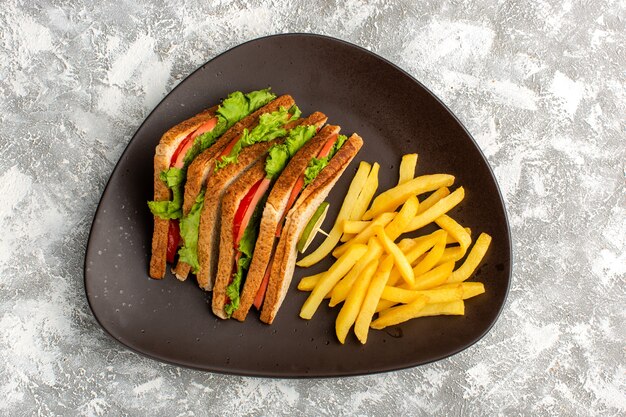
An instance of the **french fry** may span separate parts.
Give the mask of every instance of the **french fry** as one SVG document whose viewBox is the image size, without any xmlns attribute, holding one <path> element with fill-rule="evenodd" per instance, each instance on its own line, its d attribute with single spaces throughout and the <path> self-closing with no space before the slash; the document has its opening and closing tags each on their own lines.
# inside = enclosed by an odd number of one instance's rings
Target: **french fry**
<svg viewBox="0 0 626 417">
<path fill-rule="evenodd" d="M 360 220 L 370 204 L 372 199 L 378 188 L 378 175 L 380 167 L 379 163 L 374 163 L 370 171 L 363 187 L 351 212 L 349 219 L 352 220 Z"/>
<path fill-rule="evenodd" d="M 414 178 L 415 172 L 416 167 L 418 159 L 418 154 L 407 154 L 402 156 L 399 172 L 399 177 L 398 186 Z"/>
<path fill-rule="evenodd" d="M 338 339 L 343 344 L 350 329 L 358 316 L 359 312 L 372 278 L 378 266 L 378 259 L 373 259 L 365 267 L 354 283 L 353 287 L 348 296 L 337 317 L 335 327 Z"/>
<path fill-rule="evenodd" d="M 418 208 L 419 202 L 416 196 L 411 196 L 406 201 L 399 212 L 394 218 L 385 228 L 385 232 L 390 239 L 393 240 L 397 239 L 405 230 L 409 224 L 416 215 Z"/>
<path fill-rule="evenodd" d="M 325 272 L 321 272 L 321 273 L 315 275 L 304 277 L 302 278 L 298 284 L 298 285 L 297 289 L 301 291 L 312 291 Z"/>
<path fill-rule="evenodd" d="M 386 310 L 398 304 L 397 302 L 381 299 L 377 304 L 375 312 L 378 313 L 382 311 Z"/>
<path fill-rule="evenodd" d="M 463 299 L 464 292 L 460 283 L 455 287 L 450 287 L 444 288 L 438 287 L 434 289 L 417 291 L 404 289 L 402 288 L 386 286 L 381 296 L 381 299 L 405 304 L 414 301 L 418 296 L 422 295 L 428 297 L 428 304 L 454 301 Z"/>
<path fill-rule="evenodd" d="M 407 260 L 412 264 L 422 255 L 424 254 L 433 247 L 440 241 L 446 239 L 447 233 L 442 230 L 438 230 L 430 234 L 419 238 L 414 239 L 416 245 L 409 250 L 406 254 Z"/>
<path fill-rule="evenodd" d="M 418 210 L 418 215 L 430 208 L 436 203 L 443 198 L 449 195 L 451 193 L 447 187 L 441 187 L 435 191 L 429 196 L 424 200 L 420 202 L 420 206 Z"/>
<path fill-rule="evenodd" d="M 364 213 L 367 209 L 372 199 L 378 188 L 378 175 L 380 166 L 378 163 L 374 163 L 370 171 L 366 181 L 349 216 L 348 220 L 360 220 Z M 349 240 L 354 235 L 350 234 L 346 235 L 344 231 L 344 236 L 340 237 L 342 242 Z"/>
<path fill-rule="evenodd" d="M 388 255 L 378 267 L 371 281 L 355 322 L 354 331 L 357 337 L 362 344 L 366 343 L 370 324 L 382 292 L 386 284 L 390 272 L 393 265 L 393 258 Z"/>
<path fill-rule="evenodd" d="M 340 246 L 334 249 L 332 253 L 334 257 L 338 257 L 342 255 L 351 245 L 356 244 L 363 244 L 367 243 L 370 238 L 375 235 L 374 231 L 376 226 L 385 226 L 390 223 L 397 214 L 398 213 L 393 212 L 391 213 L 382 213 L 378 216 L 364 229 L 354 237 L 354 238 Z"/>
<path fill-rule="evenodd" d="M 407 286 L 409 289 L 416 290 L 425 290 L 434 288 L 445 283 L 448 278 L 451 274 L 454 268 L 454 262 L 448 262 L 432 269 L 421 276 L 415 277 L 415 281 L 413 285 Z"/>
<path fill-rule="evenodd" d="M 445 239 L 446 232 L 442 230 L 438 230 L 429 235 L 428 235 L 413 239 L 413 245 L 406 242 L 402 245 L 407 247 L 409 249 L 403 251 L 408 262 L 412 265 L 416 262 L 421 259 L 421 256 L 433 247 L 437 242 L 437 241 L 443 237 Z M 396 268 L 394 268 L 391 273 L 389 280 L 389 285 L 394 286 L 398 283 L 401 278 L 400 271 Z M 399 243 L 398 248 L 405 241 L 405 239 Z"/>
<path fill-rule="evenodd" d="M 345 242 L 351 239 L 354 235 L 359 233 L 372 223 L 372 220 L 366 221 L 351 220 L 347 220 L 343 222 L 343 230 L 344 234 L 341 238 L 341 242 Z M 453 244 L 458 242 L 454 237 L 449 235 L 446 242 L 448 244 Z M 412 239 L 406 238 L 401 241 L 417 241 L 428 236 L 428 235 Z M 471 229 L 467 227 L 463 229 L 471 238 Z M 422 206 L 418 206 L 418 209 Z"/>
<path fill-rule="evenodd" d="M 427 272 L 433 268 L 437 264 L 443 253 L 446 247 L 446 242 L 447 234 L 445 231 L 440 236 L 438 240 L 433 247 L 423 259 L 413 268 L 414 276 L 418 276 L 423 274 Z"/>
<path fill-rule="evenodd" d="M 454 182 L 454 176 L 445 174 L 437 174 L 433 175 L 428 175 L 420 176 L 388 190 L 382 193 L 375 198 L 370 209 L 366 211 L 362 218 L 364 220 L 369 220 L 374 218 L 379 214 L 385 212 L 392 212 L 410 197 L 432 191 L 444 186 L 451 186 Z"/>
<path fill-rule="evenodd" d="M 414 240 L 416 239 L 406 238 L 404 239 L 403 239 L 397 243 L 398 246 L 405 254 L 415 247 L 418 243 Z"/>
<path fill-rule="evenodd" d="M 377 319 L 371 323 L 370 327 L 374 329 L 382 329 L 389 326 L 398 324 L 409 320 L 417 316 L 421 310 L 425 307 L 428 300 L 427 296 L 420 295 L 415 300 L 408 304 L 391 308 L 384 313 L 379 315 Z"/>
<path fill-rule="evenodd" d="M 322 301 L 325 297 L 342 277 L 345 276 L 358 260 L 364 255 L 367 250 L 367 245 L 355 244 L 350 248 L 334 263 L 319 281 L 303 305 L 299 316 L 304 319 L 311 319 Z"/>
<path fill-rule="evenodd" d="M 364 269 L 372 260 L 380 258 L 383 252 L 383 248 L 378 239 L 374 237 L 369 240 L 367 252 L 357 262 L 347 275 L 338 282 L 331 291 L 331 299 L 329 304 L 330 308 L 344 301 L 349 294 L 354 283 L 361 274 Z"/>
<path fill-rule="evenodd" d="M 336 221 L 327 237 L 319 247 L 313 252 L 296 263 L 299 267 L 308 267 L 317 263 L 330 253 L 338 242 L 342 234 L 342 224 L 344 220 L 348 219 L 357 199 L 367 180 L 371 167 L 367 162 L 361 162 L 357 171 L 351 183 L 345 198 L 338 214 Z"/>
<path fill-rule="evenodd" d="M 464 197 L 464 187 L 460 187 L 446 197 L 445 197 L 436 203 L 430 208 L 415 217 L 410 224 L 407 231 L 412 231 L 417 230 L 432 222 L 439 217 L 449 211 L 462 201 Z"/>
<path fill-rule="evenodd" d="M 465 251 L 460 247 L 451 247 L 445 249 L 440 259 L 437 264 L 438 265 L 451 261 L 455 262 L 463 258 Z"/>
<path fill-rule="evenodd" d="M 464 315 L 464 302 L 461 300 L 445 303 L 427 304 L 411 318 L 444 315 Z M 380 312 L 379 317 L 376 321 L 380 320 L 393 313 L 394 308 L 398 308 L 400 307 L 395 307 Z"/>
<path fill-rule="evenodd" d="M 485 233 L 481 233 L 468 255 L 466 259 L 462 265 L 448 277 L 447 282 L 450 283 L 455 283 L 464 281 L 468 279 L 478 266 L 483 258 L 489 247 L 492 237 Z"/>
<path fill-rule="evenodd" d="M 463 282 L 459 283 L 445 284 L 438 287 L 433 291 L 441 289 L 442 290 L 446 290 L 457 287 L 461 289 L 462 297 L 463 300 L 471 298 L 484 293 L 485 291 L 484 284 L 480 282 Z"/>
<path fill-rule="evenodd" d="M 344 242 L 354 237 L 354 235 L 359 233 L 372 223 L 372 221 L 347 220 L 346 220 L 343 223 L 343 231 L 344 235 L 341 237 L 341 241 Z"/>
<path fill-rule="evenodd" d="M 443 215 L 434 220 L 439 226 L 449 234 L 455 241 L 459 243 L 460 247 L 466 250 L 470 245 L 472 240 L 470 234 L 458 223 L 453 219 L 447 215 Z"/>
<path fill-rule="evenodd" d="M 461 282 L 462 288 L 462 296 L 464 300 L 474 297 L 481 294 L 485 293 L 484 283 L 479 282 Z"/>
<path fill-rule="evenodd" d="M 378 237 L 385 251 L 392 256 L 395 264 L 397 266 L 401 276 L 409 284 L 413 284 L 415 281 L 415 277 L 409 261 L 407 259 L 403 253 L 393 241 L 386 235 L 385 230 L 380 224 L 375 229 L 376 236 Z"/>
</svg>

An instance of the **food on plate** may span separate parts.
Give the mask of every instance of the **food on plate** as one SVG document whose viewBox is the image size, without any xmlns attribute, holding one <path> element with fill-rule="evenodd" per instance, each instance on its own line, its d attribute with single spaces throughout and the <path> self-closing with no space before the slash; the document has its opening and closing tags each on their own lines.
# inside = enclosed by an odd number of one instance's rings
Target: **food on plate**
<svg viewBox="0 0 626 417">
<path fill-rule="evenodd" d="M 348 333 L 357 318 L 367 291 L 370 286 L 371 279 L 376 271 L 378 266 L 378 260 L 374 259 L 369 261 L 362 272 L 357 276 L 352 289 L 347 298 L 337 317 L 336 324 L 336 333 L 339 341 L 343 344 Z"/>
<path fill-rule="evenodd" d="M 235 92 L 230 94 L 220 105 L 212 107 L 173 127 L 164 134 L 155 150 L 154 163 L 154 201 L 147 203 L 154 217 L 154 230 L 152 242 L 152 252 L 149 271 L 152 278 L 160 279 L 165 276 L 166 262 L 173 263 L 180 239 L 179 221 L 183 216 L 184 189 L 189 166 L 203 151 L 212 154 L 220 152 L 229 142 L 243 131 L 256 123 L 260 114 L 268 112 L 274 106 L 268 103 L 289 102 L 290 98 L 282 98 L 277 101 L 275 95 L 267 89 L 247 93 Z M 199 188 L 197 194 L 187 199 L 185 214 L 188 214 L 200 192 Z"/>
<path fill-rule="evenodd" d="M 429 192 L 444 186 L 451 186 L 454 181 L 454 176 L 445 174 L 436 174 L 434 175 L 425 175 L 415 178 L 388 190 L 377 196 L 374 200 L 369 210 L 363 216 L 362 220 L 370 220 L 384 212 L 392 212 L 398 207 L 404 203 L 408 198 Z"/>
<path fill-rule="evenodd" d="M 414 153 L 415 154 L 406 154 L 402 156 L 399 172 L 399 176 L 398 185 L 401 185 L 414 178 L 416 168 L 418 160 L 418 154 Z"/>
<path fill-rule="evenodd" d="M 298 249 L 304 251 L 313 239 L 325 217 L 329 205 L 323 201 L 363 145 L 362 139 L 356 133 L 349 137 L 339 134 L 340 126 L 326 125 L 327 117 L 318 111 L 304 118 L 290 95 L 277 96 L 266 89 L 248 93 L 234 92 L 221 103 L 175 126 L 165 133 L 155 151 L 154 166 L 154 201 L 147 202 L 155 220 L 149 276 L 160 279 L 164 277 L 167 262 L 176 266 L 171 270 L 179 280 L 185 280 L 193 272 L 201 289 L 213 292 L 212 311 L 221 318 L 233 317 L 243 322 L 252 304 L 261 311 L 261 320 L 270 323 L 274 320 L 291 281 Z M 345 210 L 345 218 L 362 217 L 377 187 L 377 165 L 372 173 L 369 164 L 352 202 Z"/>
<path fill-rule="evenodd" d="M 279 141 L 293 128 L 302 123 L 299 110 L 290 96 L 279 97 L 276 101 L 283 100 L 278 107 L 271 108 L 265 113 L 259 115 L 257 124 L 249 129 L 244 129 L 241 134 L 234 138 L 220 151 L 213 154 L 207 151 L 193 162 L 189 169 L 189 177 L 196 180 L 193 184 L 188 180 L 185 190 L 186 197 L 193 198 L 197 183 L 201 183 L 207 177 L 203 190 L 207 190 L 202 200 L 198 201 L 198 196 L 194 201 L 199 204 L 197 217 L 189 220 L 188 234 L 193 245 L 187 245 L 187 238 L 183 234 L 183 246 L 179 252 L 180 256 L 173 273 L 183 281 L 191 270 L 195 273 L 199 286 L 207 291 L 212 289 L 216 274 L 221 225 L 221 209 L 223 197 L 231 185 L 257 162 L 262 159 L 270 148 Z M 186 218 L 181 219 L 181 231 L 186 225 Z"/>
<path fill-rule="evenodd" d="M 313 240 L 320 228 L 326 217 L 327 212 L 329 207 L 330 206 L 328 202 L 323 202 L 318 208 L 313 215 L 309 221 L 304 229 L 302 234 L 297 244 L 297 250 L 301 253 L 305 252 Z"/>
<path fill-rule="evenodd" d="M 380 167 L 379 163 L 374 163 L 371 168 L 364 185 L 359 194 L 355 203 L 351 210 L 347 220 L 344 220 L 344 222 L 356 219 L 360 219 L 369 205 L 378 187 L 378 174 Z M 344 232 L 341 238 L 342 242 L 349 240 L 353 235 L 349 234 Z"/>
<path fill-rule="evenodd" d="M 307 319 L 312 318 L 318 307 L 326 295 L 342 277 L 346 275 L 354 265 L 367 251 L 367 245 L 357 244 L 347 250 L 320 279 L 304 304 L 300 313 L 300 317 Z"/>
<path fill-rule="evenodd" d="M 309 154 L 302 160 L 294 158 L 290 164 L 297 168 L 289 171 L 300 173 L 291 179 L 284 172 L 281 176 L 287 184 L 292 184 L 288 194 L 278 190 L 276 196 L 277 204 L 266 204 L 266 209 L 279 211 L 280 219 L 275 228 L 267 228 L 261 223 L 260 235 L 269 236 L 257 241 L 266 242 L 270 237 L 275 250 L 267 262 L 254 255 L 246 283 L 243 290 L 242 303 L 250 290 L 256 307 L 261 307 L 261 321 L 271 324 L 275 318 L 287 292 L 293 276 L 297 254 L 297 243 L 309 220 L 363 145 L 363 140 L 356 133 L 348 137 L 337 134 L 331 135 L 318 153 Z M 235 318 L 241 320 L 247 311 L 243 309 L 232 314 Z M 254 266 L 259 265 L 256 279 L 250 279 Z M 294 199 L 293 206 L 287 212 L 286 207 Z M 261 285 L 257 287 L 257 280 L 261 275 Z M 264 212 L 263 219 L 267 218 Z M 276 239 L 276 234 L 281 235 Z"/>
<path fill-rule="evenodd" d="M 334 246 L 338 243 L 342 233 L 342 224 L 344 220 L 348 220 L 354 206 L 359 196 L 367 181 L 371 168 L 370 164 L 365 162 L 361 162 L 357 171 L 350 185 L 334 224 L 328 235 L 322 244 L 313 252 L 297 262 L 297 265 L 303 267 L 309 267 L 319 262 L 331 252 Z"/>
<path fill-rule="evenodd" d="M 330 297 L 329 307 L 342 304 L 335 323 L 337 338 L 343 345 L 352 326 L 357 339 L 363 344 L 367 341 L 369 329 L 379 329 L 399 324 L 414 318 L 439 315 L 464 315 L 465 300 L 486 292 L 484 284 L 479 282 L 467 282 L 483 259 L 491 242 L 491 236 L 482 232 L 472 247 L 471 229 L 464 227 L 448 213 L 466 197 L 462 186 L 451 191 L 455 177 L 445 174 L 423 175 L 414 178 L 417 153 L 402 157 L 398 185 L 377 195 L 366 210 L 359 206 L 360 217 L 350 216 L 347 211 L 335 221 L 333 239 L 327 239 L 314 253 L 320 253 L 314 257 L 305 258 L 297 264 L 308 267 L 330 253 L 338 259 L 329 270 L 302 279 L 298 286 L 299 290 L 312 292 L 299 312 L 302 318 L 311 319 L 323 300 Z M 363 171 L 358 171 L 344 203 L 355 204 L 360 190 L 366 189 L 367 172 L 363 172 L 369 166 L 362 163 Z M 415 232 L 429 225 L 439 228 L 417 236 Z M 463 262 L 458 268 L 455 263 L 465 258 Z M 400 237 L 411 232 L 412 237 Z M 368 202 L 372 199 L 373 193 L 367 197 Z M 344 243 L 334 248 L 340 240 Z"/>
<path fill-rule="evenodd" d="M 354 331 L 357 337 L 362 343 L 366 343 L 369 327 L 377 305 L 392 268 L 394 265 L 394 260 L 392 256 L 387 256 L 379 265 L 371 281 L 354 325 Z"/>
<path fill-rule="evenodd" d="M 258 269 L 250 270 L 254 254 L 258 260 L 263 255 L 269 258 L 281 214 L 269 213 L 276 202 L 275 196 L 279 190 L 289 196 L 292 188 L 284 187 L 285 181 L 276 182 L 282 178 L 281 174 L 290 161 L 316 134 L 318 130 L 326 121 L 328 117 L 318 112 L 300 121 L 299 125 L 290 127 L 283 138 L 277 139 L 260 160 L 255 163 L 250 169 L 234 180 L 226 192 L 221 203 L 221 212 L 217 216 L 221 221 L 221 230 L 219 234 L 218 256 L 214 257 L 217 261 L 215 284 L 213 290 L 212 307 L 214 314 L 222 318 L 229 318 L 240 305 L 240 291 L 244 282 L 250 282 L 259 275 L 264 275 L 265 271 L 259 274 Z M 272 233 L 258 233 L 262 215 L 266 215 L 265 219 L 271 217 L 273 226 Z"/>
</svg>

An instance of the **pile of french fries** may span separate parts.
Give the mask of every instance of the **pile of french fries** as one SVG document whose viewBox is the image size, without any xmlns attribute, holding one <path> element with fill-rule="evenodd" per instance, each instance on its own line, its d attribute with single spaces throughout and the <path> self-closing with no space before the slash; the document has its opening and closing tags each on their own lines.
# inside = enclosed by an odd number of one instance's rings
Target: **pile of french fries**
<svg viewBox="0 0 626 417">
<path fill-rule="evenodd" d="M 297 289 L 311 292 L 300 312 L 300 318 L 311 319 L 324 299 L 330 298 L 329 306 L 333 307 L 343 303 L 336 320 L 336 335 L 343 344 L 353 324 L 354 332 L 360 343 L 366 343 L 369 329 L 381 329 L 419 317 L 442 315 L 464 315 L 464 300 L 486 292 L 481 282 L 467 282 L 487 252 L 492 237 L 482 232 L 470 250 L 472 242 L 471 231 L 446 214 L 464 199 L 463 186 L 450 191 L 455 179 L 452 175 L 442 174 L 415 176 L 418 154 L 409 154 L 402 157 L 398 185 L 383 192 L 373 199 L 378 187 L 379 164 L 361 163 L 352 181 L 335 223 L 322 244 L 313 252 L 298 262 L 297 266 L 306 267 L 314 265 L 331 253 L 337 260 L 327 271 L 303 278 Z M 433 222 L 439 227 L 435 232 L 397 241 L 401 235 L 419 230 Z M 462 264 L 456 268 L 456 262 L 465 258 Z M 427 198 L 419 199 L 429 192 Z"/>
</svg>

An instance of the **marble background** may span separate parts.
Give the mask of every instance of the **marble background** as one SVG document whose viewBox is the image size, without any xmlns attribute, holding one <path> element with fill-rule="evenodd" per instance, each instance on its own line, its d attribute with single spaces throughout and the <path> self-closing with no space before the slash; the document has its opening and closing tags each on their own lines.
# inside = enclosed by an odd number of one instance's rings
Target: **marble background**
<svg viewBox="0 0 626 417">
<path fill-rule="evenodd" d="M 626 3 L 622 1 L 446 1 L 442 2 L 384 1 L 187 1 L 180 6 L 161 1 L 82 2 L 45 0 L 35 3 L 4 1 L 0 8 L 0 357 L 0 415 L 134 415 L 148 412 L 153 416 L 230 415 L 407 414 L 421 415 L 624 415 L 626 411 L 626 203 L 625 199 L 626 137 L 625 133 Z M 473 134 L 491 163 L 507 201 L 514 242 L 514 277 L 505 312 L 487 337 L 461 354 L 428 366 L 380 375 L 330 380 L 267 380 L 216 375 L 164 365 L 129 352 L 105 335 L 92 317 L 84 296 L 82 266 L 89 226 L 104 184 L 123 149 L 147 114 L 184 77 L 208 59 L 244 41 L 268 34 L 299 31 L 327 34 L 364 46 L 407 70 L 444 100 Z"/>
</svg>

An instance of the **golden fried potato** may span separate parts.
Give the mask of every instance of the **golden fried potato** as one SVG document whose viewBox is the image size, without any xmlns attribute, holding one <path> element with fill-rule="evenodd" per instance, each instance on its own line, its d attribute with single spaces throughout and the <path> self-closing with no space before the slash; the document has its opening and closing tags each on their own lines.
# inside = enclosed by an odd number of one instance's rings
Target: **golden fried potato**
<svg viewBox="0 0 626 417">
<path fill-rule="evenodd" d="M 335 262 L 319 281 L 303 305 L 300 313 L 300 317 L 306 319 L 311 319 L 322 301 L 342 277 L 345 276 L 358 260 L 364 255 L 367 250 L 367 245 L 355 244 L 350 248 Z"/>
</svg>

